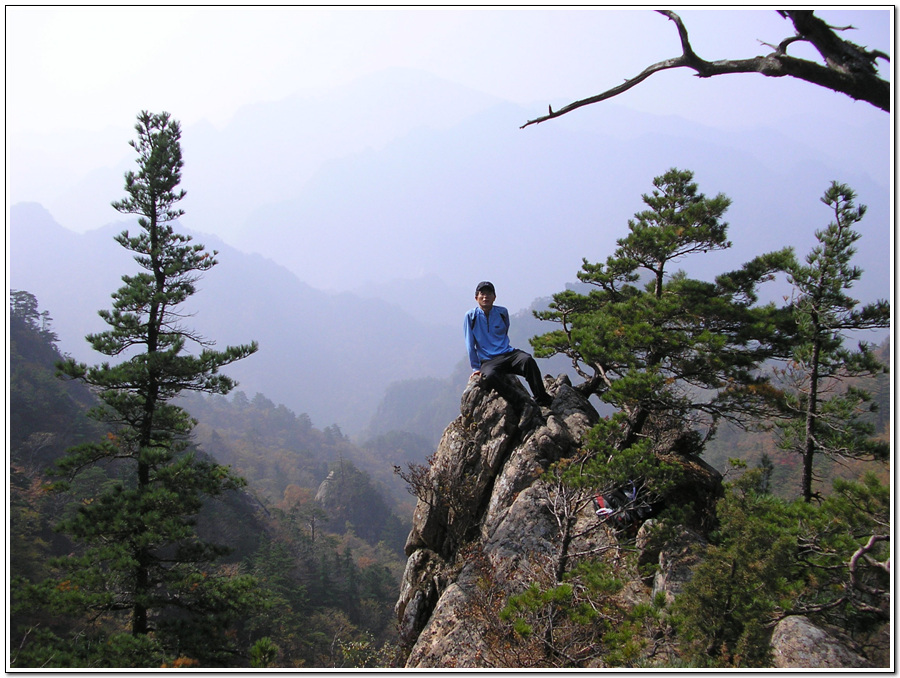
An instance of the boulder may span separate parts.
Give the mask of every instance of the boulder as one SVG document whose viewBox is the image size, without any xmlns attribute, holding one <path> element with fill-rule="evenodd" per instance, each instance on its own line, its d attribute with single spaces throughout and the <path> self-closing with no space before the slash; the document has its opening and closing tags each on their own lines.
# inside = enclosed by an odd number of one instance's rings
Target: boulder
<svg viewBox="0 0 900 678">
<path fill-rule="evenodd" d="M 779 622 L 774 629 L 771 641 L 774 667 L 785 669 L 830 669 L 873 668 L 872 664 L 851 649 L 837 634 L 831 633 L 815 625 L 806 616 L 789 616 Z"/>
</svg>

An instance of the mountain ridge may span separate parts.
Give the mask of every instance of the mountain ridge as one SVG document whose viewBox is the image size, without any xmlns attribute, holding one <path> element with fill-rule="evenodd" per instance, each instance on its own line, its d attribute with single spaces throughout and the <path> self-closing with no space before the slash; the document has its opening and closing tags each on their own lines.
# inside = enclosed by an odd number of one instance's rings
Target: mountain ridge
<svg viewBox="0 0 900 678">
<path fill-rule="evenodd" d="M 381 300 L 364 300 L 348 293 L 332 294 L 313 289 L 288 270 L 256 254 L 244 254 L 212 236 L 200 234 L 193 239 L 210 250 L 218 250 L 218 264 L 199 282 L 199 291 L 185 311 L 195 314 L 191 321 L 195 330 L 223 345 L 260 341 L 260 353 L 227 369 L 246 392 L 260 392 L 298 412 L 306 413 L 321 428 L 336 423 L 352 432 L 367 424 L 389 382 L 426 375 L 445 376 L 462 355 L 462 342 L 443 328 L 420 321 L 401 307 Z M 106 358 L 93 353 L 83 338 L 86 334 L 106 329 L 96 310 L 109 307 L 111 293 L 120 286 L 120 275 L 136 272 L 138 266 L 111 236 L 134 224 L 123 222 L 78 235 L 60 226 L 44 208 L 32 203 L 13 206 L 10 211 L 10 288 L 32 292 L 57 323 L 61 350 L 90 363 Z M 286 317 L 297 320 L 295 332 L 287 331 Z"/>
<path fill-rule="evenodd" d="M 261 338 L 261 353 L 234 370 L 243 384 L 312 417 L 318 426 L 338 423 L 351 431 L 363 427 L 390 384 L 407 379 L 448 376 L 464 357 L 459 326 L 479 279 L 494 281 L 499 303 L 514 312 L 567 287 L 585 260 L 603 262 L 652 188 L 652 178 L 674 166 L 692 170 L 702 191 L 729 195 L 730 250 L 699 257 L 686 273 L 701 280 L 738 267 L 754 256 L 790 245 L 802 256 L 815 244 L 814 234 L 831 216 L 818 200 L 832 179 L 849 182 L 868 209 L 856 260 L 865 273 L 853 292 L 863 303 L 890 296 L 890 186 L 866 172 L 882 163 L 880 150 L 870 163 L 862 163 L 855 147 L 841 164 L 835 149 L 820 151 L 808 136 L 760 125 L 736 134 L 667 116 L 638 113 L 612 102 L 548 124 L 518 129 L 532 111 L 431 76 L 401 71 L 382 73 L 332 92 L 249 106 L 222 129 L 201 123 L 183 128 L 185 211 L 180 224 L 204 244 L 221 250 L 220 264 L 201 284 L 226 296 L 212 305 L 203 300 L 205 334 L 225 343 Z M 102 328 L 96 315 L 135 264 L 124 250 L 99 264 L 96 255 L 108 245 L 92 228 L 83 239 L 52 229 L 25 252 L 18 246 L 24 234 L 11 232 L 10 284 L 31 291 L 71 335 L 62 337 L 66 351 L 81 351 L 83 334 Z M 128 140 L 122 137 L 122 155 L 104 169 L 68 175 L 68 190 L 110 234 L 126 226 L 108 204 L 120 194 Z M 16 176 L 33 175 L 20 139 L 10 154 L 11 204 L 16 205 Z M 85 224 L 84 215 L 70 204 L 51 210 L 63 225 Z M 417 103 L 403 108 L 399 92 L 413 90 Z M 312 383 L 323 386 L 323 399 L 301 393 Z M 241 288 L 240 279 L 255 280 L 252 291 Z M 262 266 L 272 278 L 254 277 Z"/>
<path fill-rule="evenodd" d="M 742 265 L 748 248 L 759 254 L 790 245 L 803 252 L 814 243 L 812 235 L 830 216 L 818 200 L 833 178 L 850 182 L 868 208 L 867 223 L 876 233 L 860 243 L 864 269 L 880 277 L 890 266 L 878 241 L 889 221 L 889 189 L 855 166 L 839 167 L 781 131 L 761 128 L 752 131 L 752 145 L 698 125 L 658 125 L 652 117 L 621 139 L 609 129 L 617 129 L 621 111 L 612 109 L 595 132 L 561 126 L 532 134 L 515 126 L 526 109 L 504 102 L 445 129 L 414 129 L 377 151 L 366 149 L 326 163 L 288 199 L 259 205 L 243 225 L 237 246 L 267 255 L 320 287 L 352 289 L 394 277 L 411 278 L 428 273 L 447 281 L 493 279 L 506 306 L 525 309 L 533 299 L 561 290 L 579 269 L 583 257 L 596 261 L 613 248 L 633 214 L 644 207 L 640 196 L 652 190 L 652 178 L 672 167 L 691 169 L 703 191 L 727 194 L 733 201 L 728 217 L 735 248 L 716 257 L 735 267 Z M 865 298 L 884 296 L 869 279 L 862 281 Z M 452 323 L 464 307 L 447 308 L 446 322 Z"/>
</svg>

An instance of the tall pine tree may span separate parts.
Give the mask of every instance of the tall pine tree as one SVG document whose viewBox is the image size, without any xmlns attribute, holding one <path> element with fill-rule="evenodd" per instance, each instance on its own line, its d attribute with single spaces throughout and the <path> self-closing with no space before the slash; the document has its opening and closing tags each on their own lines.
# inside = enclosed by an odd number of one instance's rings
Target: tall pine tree
<svg viewBox="0 0 900 678">
<path fill-rule="evenodd" d="M 116 481 L 95 497 L 85 498 L 77 512 L 60 526 L 84 548 L 67 563 L 71 578 L 69 589 L 78 592 L 87 608 L 100 612 L 126 614 L 131 636 L 152 636 L 168 650 L 211 661 L 217 647 L 225 644 L 224 628 L 239 615 L 249 581 L 220 573 L 212 565 L 228 549 L 200 540 L 194 523 L 204 499 L 242 486 L 245 481 L 227 468 L 199 457 L 188 449 L 193 420 L 171 400 L 184 391 L 226 394 L 237 384 L 219 369 L 256 352 L 256 343 L 215 350 L 211 343 L 184 326 L 182 305 L 196 290 L 197 279 L 216 264 L 215 256 L 172 227 L 183 212 L 176 205 L 186 195 L 180 188 L 182 161 L 179 123 L 166 114 L 140 113 L 135 127 L 138 137 L 129 143 L 137 153 L 138 170 L 125 173 L 126 198 L 112 204 L 120 213 L 137 215 L 140 230 L 135 236 L 125 230 L 115 240 L 131 252 L 143 271 L 122 277 L 124 285 L 112 295 L 112 308 L 98 312 L 110 328 L 86 338 L 95 351 L 123 361 L 89 366 L 69 359 L 58 366 L 62 375 L 85 382 L 95 390 L 102 404 L 91 413 L 108 427 L 105 439 L 72 448 L 59 463 L 59 471 L 69 480 L 96 465 L 114 468 Z"/>
<path fill-rule="evenodd" d="M 757 306 L 757 287 L 785 266 L 790 258 L 789 250 L 762 255 L 711 282 L 693 279 L 674 267 L 684 258 L 730 248 L 724 216 L 731 202 L 725 194 L 709 198 L 700 192 L 691 171 L 672 169 L 653 180 L 654 191 L 642 197 L 648 208 L 628 222 L 629 233 L 617 241 L 618 247 L 604 264 L 585 261 L 577 277 L 591 289 L 586 295 L 570 289 L 555 295 L 548 311 L 536 313 L 539 318 L 559 323 L 559 329 L 531 340 L 538 357 L 566 354 L 586 381 L 581 390 L 594 393 L 623 413 L 619 449 L 625 449 L 651 434 L 654 439 L 681 438 L 684 443 L 693 438 L 693 452 L 702 435 L 711 435 L 721 418 L 736 420 L 759 412 L 768 401 L 767 381 L 757 370 L 762 361 L 788 352 L 781 342 L 790 317 L 772 305 Z"/>
<path fill-rule="evenodd" d="M 848 333 L 890 327 L 890 303 L 883 300 L 862 306 L 847 293 L 863 272 L 851 263 L 860 234 L 852 228 L 865 216 L 866 206 L 853 203 L 857 195 L 847 185 L 833 182 L 820 200 L 833 211 L 834 219 L 825 229 L 815 232 L 819 243 L 807 256 L 805 265 L 795 262 L 788 271 L 796 292 L 792 307 L 797 326 L 796 345 L 786 373 L 795 388 L 786 391 L 787 423 L 781 426 L 781 448 L 798 452 L 803 459 L 802 496 L 808 502 L 814 498 L 814 460 L 817 455 L 863 459 L 887 459 L 888 443 L 873 439 L 874 427 L 866 415 L 872 408 L 870 394 L 853 383 L 853 378 L 878 374 L 887 368 L 878 361 L 868 344 L 861 342 L 855 351 L 844 348 Z"/>
</svg>

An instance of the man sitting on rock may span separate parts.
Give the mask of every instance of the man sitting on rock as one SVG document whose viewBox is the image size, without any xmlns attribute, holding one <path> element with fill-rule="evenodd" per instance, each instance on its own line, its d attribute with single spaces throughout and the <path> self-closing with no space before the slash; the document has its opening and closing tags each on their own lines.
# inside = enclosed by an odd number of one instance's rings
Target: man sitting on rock
<svg viewBox="0 0 900 678">
<path fill-rule="evenodd" d="M 509 313 L 505 307 L 494 305 L 496 294 L 492 283 L 484 281 L 477 284 L 475 298 L 478 305 L 466 314 L 464 331 L 467 349 L 474 376 L 481 374 L 485 387 L 492 388 L 500 392 L 498 376 L 502 374 L 512 374 L 524 376 L 530 387 L 537 404 L 543 407 L 549 407 L 552 401 L 544 386 L 540 371 L 534 358 L 528 352 L 511 347 L 508 334 L 510 324 Z"/>
</svg>

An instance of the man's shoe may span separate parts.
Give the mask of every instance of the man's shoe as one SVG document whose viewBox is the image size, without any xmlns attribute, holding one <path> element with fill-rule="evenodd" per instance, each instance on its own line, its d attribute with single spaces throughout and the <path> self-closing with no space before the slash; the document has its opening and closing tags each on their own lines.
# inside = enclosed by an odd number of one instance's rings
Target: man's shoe
<svg viewBox="0 0 900 678">
<path fill-rule="evenodd" d="M 544 407 L 550 407 L 553 400 L 549 394 L 545 393 L 535 398 L 535 401 L 539 406 Z"/>
</svg>

